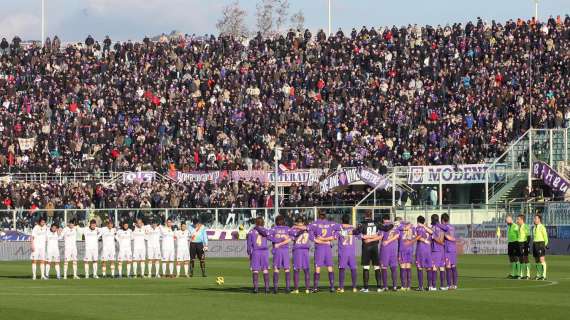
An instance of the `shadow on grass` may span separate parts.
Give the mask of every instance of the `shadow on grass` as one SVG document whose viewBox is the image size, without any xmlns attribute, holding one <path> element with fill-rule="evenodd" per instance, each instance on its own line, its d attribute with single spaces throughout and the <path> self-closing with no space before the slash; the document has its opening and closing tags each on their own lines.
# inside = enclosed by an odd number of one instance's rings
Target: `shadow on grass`
<svg viewBox="0 0 570 320">
<path fill-rule="evenodd" d="M 188 290 L 195 291 L 200 291 L 219 292 L 223 292 L 228 293 L 226 292 L 237 293 L 246 293 L 251 294 L 253 291 L 252 287 L 234 287 L 222 286 L 219 286 L 215 287 L 203 287 L 199 288 L 193 287 Z M 265 289 L 261 289 L 262 292 Z"/>
<path fill-rule="evenodd" d="M 31 280 L 31 276 L 29 275 L 0 275 L 0 280 L 1 278 L 10 279 L 24 279 Z"/>
</svg>

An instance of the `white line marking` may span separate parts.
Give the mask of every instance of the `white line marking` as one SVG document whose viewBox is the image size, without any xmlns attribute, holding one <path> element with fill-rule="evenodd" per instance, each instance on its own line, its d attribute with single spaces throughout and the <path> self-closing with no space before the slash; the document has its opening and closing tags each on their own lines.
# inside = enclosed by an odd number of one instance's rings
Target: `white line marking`
<svg viewBox="0 0 570 320">
<path fill-rule="evenodd" d="M 456 290 L 469 291 L 483 290 L 500 289 L 517 289 L 532 288 L 545 287 L 557 285 L 560 283 L 557 281 L 545 281 L 549 283 L 543 283 L 534 285 L 526 286 L 503 286 L 493 287 L 473 288 L 460 288 Z M 534 281 L 537 282 L 539 281 Z"/>
<path fill-rule="evenodd" d="M 0 293 L 0 296 L 71 296 L 69 295 L 78 296 L 145 296 L 160 295 L 164 294 L 142 293 L 85 293 L 71 292 L 69 293 L 39 293 L 35 294 L 29 293 Z"/>
</svg>

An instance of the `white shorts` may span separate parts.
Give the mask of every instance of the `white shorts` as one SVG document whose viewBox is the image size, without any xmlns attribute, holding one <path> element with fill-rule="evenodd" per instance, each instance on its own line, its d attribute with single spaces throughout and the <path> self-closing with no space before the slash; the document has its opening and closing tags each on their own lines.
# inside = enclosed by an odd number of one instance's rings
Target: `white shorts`
<svg viewBox="0 0 570 320">
<path fill-rule="evenodd" d="M 176 261 L 189 261 L 190 259 L 189 248 L 185 248 L 185 250 L 178 250 L 177 253 L 176 257 Z"/>
<path fill-rule="evenodd" d="M 159 260 L 162 258 L 160 248 L 156 247 L 148 247 L 147 250 L 147 256 L 149 260 Z"/>
<path fill-rule="evenodd" d="M 119 262 L 128 261 L 126 262 L 132 261 L 132 252 L 129 250 L 120 250 L 117 259 Z"/>
<path fill-rule="evenodd" d="M 115 261 L 116 259 L 116 252 L 114 247 L 109 249 L 104 248 L 102 252 L 101 259 L 103 261 Z"/>
<path fill-rule="evenodd" d="M 175 261 L 175 256 L 174 249 L 163 249 L 162 260 L 163 261 Z"/>
<path fill-rule="evenodd" d="M 65 261 L 77 261 L 78 259 L 77 248 L 76 246 L 68 248 L 66 247 L 64 251 L 65 255 Z"/>
<path fill-rule="evenodd" d="M 86 249 L 84 259 L 85 262 L 97 262 L 98 260 L 98 249 Z"/>
<path fill-rule="evenodd" d="M 46 252 L 45 248 L 40 248 L 42 249 L 37 249 L 31 253 L 31 260 L 36 261 L 45 261 L 46 259 Z"/>
<path fill-rule="evenodd" d="M 133 260 L 136 261 L 142 261 L 146 260 L 146 253 L 144 249 L 135 249 L 133 255 Z"/>
<path fill-rule="evenodd" d="M 51 250 L 48 249 L 48 251 L 46 257 L 46 261 L 49 262 L 60 262 L 60 255 L 59 248 L 55 249 L 55 248 Z"/>
</svg>

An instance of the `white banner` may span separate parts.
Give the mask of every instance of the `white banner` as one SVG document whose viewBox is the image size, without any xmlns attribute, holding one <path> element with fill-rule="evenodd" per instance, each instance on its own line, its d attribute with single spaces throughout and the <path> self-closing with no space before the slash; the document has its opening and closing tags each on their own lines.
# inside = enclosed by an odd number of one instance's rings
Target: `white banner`
<svg viewBox="0 0 570 320">
<path fill-rule="evenodd" d="M 408 179 L 408 183 L 413 185 L 422 184 L 462 184 L 485 183 L 485 172 L 488 166 L 487 164 L 467 164 L 454 166 L 450 165 L 434 166 L 413 166 L 409 167 Z M 505 172 L 501 170 L 505 167 L 503 166 L 496 166 L 493 172 L 489 172 L 489 182 L 496 182 L 504 180 L 505 176 Z"/>
<path fill-rule="evenodd" d="M 24 151 L 28 150 L 33 149 L 33 148 L 35 144 L 35 138 L 18 138 L 19 145 L 21 150 Z"/>
<path fill-rule="evenodd" d="M 123 172 L 123 183 L 130 183 L 137 182 L 141 183 L 146 182 L 150 182 L 154 180 L 157 174 L 153 171 L 140 171 L 138 172 Z"/>
<path fill-rule="evenodd" d="M 463 252 L 466 254 L 507 254 L 507 238 L 496 239 L 498 238 L 471 238 L 469 239 L 464 239 L 464 245 Z"/>
<path fill-rule="evenodd" d="M 208 182 L 206 181 L 218 182 L 220 175 L 220 171 L 212 171 L 208 172 L 176 172 L 176 181 L 179 182 Z"/>
</svg>

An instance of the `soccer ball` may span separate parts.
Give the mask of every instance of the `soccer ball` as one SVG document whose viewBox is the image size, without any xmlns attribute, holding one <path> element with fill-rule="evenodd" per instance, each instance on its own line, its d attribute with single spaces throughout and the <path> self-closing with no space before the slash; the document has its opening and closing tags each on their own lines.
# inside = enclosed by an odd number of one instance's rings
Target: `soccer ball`
<svg viewBox="0 0 570 320">
<path fill-rule="evenodd" d="M 224 277 L 218 276 L 216 279 L 216 283 L 219 285 L 223 285 L 224 283 Z"/>
</svg>

